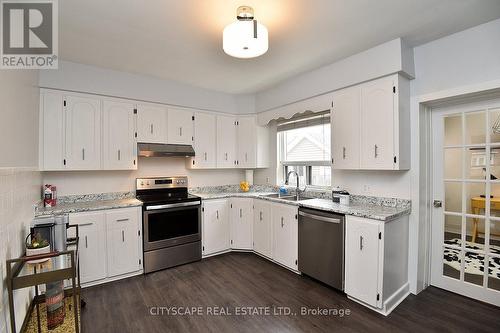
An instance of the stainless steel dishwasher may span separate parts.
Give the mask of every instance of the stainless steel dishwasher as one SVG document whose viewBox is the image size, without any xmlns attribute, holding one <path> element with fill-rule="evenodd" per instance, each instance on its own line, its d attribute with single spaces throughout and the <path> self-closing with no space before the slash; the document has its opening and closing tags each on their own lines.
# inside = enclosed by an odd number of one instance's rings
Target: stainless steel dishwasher
<svg viewBox="0 0 500 333">
<path fill-rule="evenodd" d="M 335 288 L 340 290 L 344 290 L 344 248 L 345 226 L 345 216 L 337 214 L 304 208 L 299 208 L 298 231 L 298 268 L 300 272 Z"/>
</svg>

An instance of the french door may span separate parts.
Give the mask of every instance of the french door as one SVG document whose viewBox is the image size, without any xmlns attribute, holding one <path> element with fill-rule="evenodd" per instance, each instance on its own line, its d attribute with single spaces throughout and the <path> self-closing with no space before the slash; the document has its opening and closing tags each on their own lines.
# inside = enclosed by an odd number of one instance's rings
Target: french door
<svg viewBox="0 0 500 333">
<path fill-rule="evenodd" d="M 432 168 L 434 205 L 432 217 L 431 284 L 469 297 L 500 306 L 500 100 L 489 101 L 437 109 L 432 112 L 432 141 L 433 153 Z"/>
</svg>

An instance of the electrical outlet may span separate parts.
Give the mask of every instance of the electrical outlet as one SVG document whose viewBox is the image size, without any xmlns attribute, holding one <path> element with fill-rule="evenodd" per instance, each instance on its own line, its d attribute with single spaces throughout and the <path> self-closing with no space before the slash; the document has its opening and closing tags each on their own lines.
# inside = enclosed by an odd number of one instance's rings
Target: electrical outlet
<svg viewBox="0 0 500 333">
<path fill-rule="evenodd" d="M 266 177 L 266 184 L 270 184 L 270 177 Z"/>
<path fill-rule="evenodd" d="M 371 187 L 368 185 L 364 185 L 364 192 L 365 194 L 369 194 L 371 191 Z"/>
</svg>

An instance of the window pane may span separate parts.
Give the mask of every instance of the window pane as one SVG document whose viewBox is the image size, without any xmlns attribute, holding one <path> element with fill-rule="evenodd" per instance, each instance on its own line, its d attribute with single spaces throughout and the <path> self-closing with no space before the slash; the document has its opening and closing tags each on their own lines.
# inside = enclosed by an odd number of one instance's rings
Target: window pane
<svg viewBox="0 0 500 333">
<path fill-rule="evenodd" d="M 322 186 L 330 186 L 331 184 L 331 167 L 327 166 L 312 166 L 311 169 L 311 185 Z"/>
<path fill-rule="evenodd" d="M 285 182 L 287 174 L 291 171 L 295 171 L 298 173 L 299 177 L 299 186 L 302 187 L 306 185 L 306 179 L 307 181 L 306 172 L 306 167 L 304 166 L 286 166 L 285 169 L 285 175 L 284 173 L 285 180 L 282 182 Z M 296 186 L 297 184 L 296 179 L 296 175 L 292 174 L 289 179 L 289 185 L 292 186 Z"/>
<path fill-rule="evenodd" d="M 284 136 L 283 145 L 284 143 L 284 155 L 281 161 L 326 161 L 330 160 L 330 125 L 318 125 L 316 126 L 308 127 L 290 130 L 282 132 Z"/>
</svg>

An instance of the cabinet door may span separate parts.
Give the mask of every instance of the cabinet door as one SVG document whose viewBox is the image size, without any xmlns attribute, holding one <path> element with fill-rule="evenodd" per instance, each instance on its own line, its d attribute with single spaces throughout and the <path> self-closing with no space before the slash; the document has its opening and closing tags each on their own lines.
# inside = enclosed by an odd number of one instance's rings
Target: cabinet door
<svg viewBox="0 0 500 333">
<path fill-rule="evenodd" d="M 137 271 L 141 268 L 141 261 L 142 255 L 140 247 L 140 243 L 141 239 L 138 218 L 139 213 L 137 208 L 122 209 L 106 212 L 107 238 L 107 249 L 108 277 L 120 275 Z"/>
<path fill-rule="evenodd" d="M 295 270 L 297 269 L 298 247 L 298 209 L 294 206 L 279 204 L 273 204 L 272 208 L 273 222 L 273 259 L 283 265 Z"/>
<path fill-rule="evenodd" d="M 81 283 L 86 283 L 95 281 L 106 278 L 107 274 L 106 263 L 106 230 L 104 216 L 104 212 L 94 212 L 90 213 L 77 213 L 69 215 L 69 221 L 70 225 L 79 225 L 79 236 L 80 240 L 79 247 L 79 263 Z M 68 229 L 68 237 L 75 237 L 74 229 Z"/>
<path fill-rule="evenodd" d="M 231 213 L 230 224 L 231 244 L 231 248 L 238 249 L 253 249 L 253 199 L 239 198 L 230 199 L 230 209 Z"/>
<path fill-rule="evenodd" d="M 359 169 L 360 165 L 360 157 L 359 153 L 360 149 L 360 90 L 359 86 L 344 89 L 335 93 L 333 97 L 333 106 L 331 114 L 331 129 L 333 165 L 334 169 Z"/>
<path fill-rule="evenodd" d="M 254 239 L 253 241 L 254 245 L 253 247 L 255 251 L 270 258 L 274 257 L 273 256 L 272 245 L 272 231 L 271 204 L 263 200 L 256 199 L 254 202 L 255 207 L 254 210 L 254 218 L 253 235 Z"/>
<path fill-rule="evenodd" d="M 103 167 L 107 170 L 118 170 L 137 169 L 137 165 L 136 161 L 137 155 L 136 151 L 137 147 L 135 137 L 135 125 L 134 104 L 110 101 L 104 101 L 103 106 Z"/>
<path fill-rule="evenodd" d="M 237 119 L 238 152 L 238 157 L 237 162 L 239 167 L 244 168 L 256 168 L 256 159 L 257 155 L 256 148 L 256 134 L 257 130 L 256 121 L 255 117 L 241 117 Z"/>
<path fill-rule="evenodd" d="M 379 271 L 380 249 L 379 232 L 380 222 L 366 219 L 348 216 L 346 221 L 345 264 L 345 292 L 349 295 L 372 306 L 377 306 L 381 301 L 382 295 L 379 295 L 379 301 L 376 300 L 379 293 Z"/>
<path fill-rule="evenodd" d="M 393 77 L 389 77 L 366 83 L 361 86 L 361 169 L 394 169 L 394 117 L 395 95 L 393 88 L 395 83 Z"/>
<path fill-rule="evenodd" d="M 162 107 L 143 104 L 139 104 L 137 107 L 137 141 L 145 143 L 167 143 L 167 109 Z"/>
<path fill-rule="evenodd" d="M 214 200 L 212 201 L 207 201 L 203 203 L 202 243 L 203 243 L 203 255 L 207 255 L 218 252 L 228 250 L 229 248 L 229 234 L 228 211 L 228 200 Z"/>
<path fill-rule="evenodd" d="M 168 109 L 167 134 L 168 139 L 166 143 L 173 144 L 179 144 L 192 145 L 193 137 L 193 112 L 188 110 L 180 109 L 173 109 Z"/>
<path fill-rule="evenodd" d="M 217 168 L 234 168 L 236 165 L 237 156 L 236 155 L 237 140 L 236 119 L 235 117 L 225 116 L 217 116 L 217 162 Z"/>
<path fill-rule="evenodd" d="M 61 93 L 44 91 L 41 93 L 40 118 L 40 166 L 41 170 L 62 170 L 65 168 L 64 163 L 64 120 L 63 95 Z"/>
<path fill-rule="evenodd" d="M 203 113 L 195 113 L 194 130 L 194 144 L 195 156 L 191 165 L 194 168 L 216 168 L 216 116 L 214 115 Z"/>
<path fill-rule="evenodd" d="M 66 96 L 65 143 L 66 169 L 75 170 L 96 170 L 101 168 L 101 104 L 98 99 L 76 96 Z"/>
</svg>

